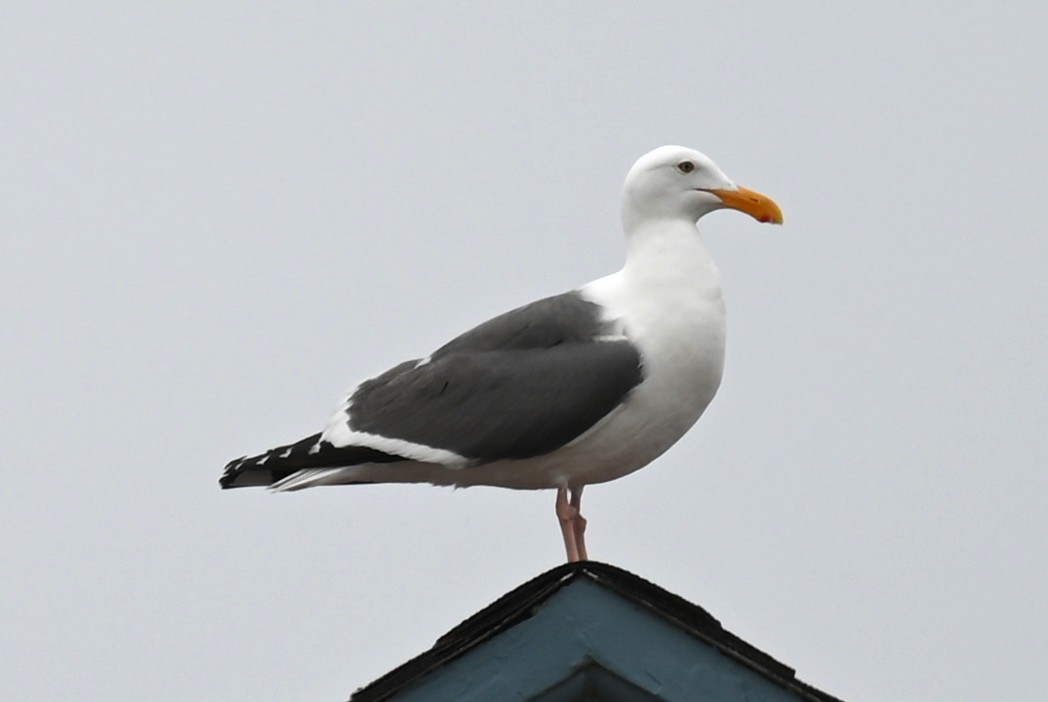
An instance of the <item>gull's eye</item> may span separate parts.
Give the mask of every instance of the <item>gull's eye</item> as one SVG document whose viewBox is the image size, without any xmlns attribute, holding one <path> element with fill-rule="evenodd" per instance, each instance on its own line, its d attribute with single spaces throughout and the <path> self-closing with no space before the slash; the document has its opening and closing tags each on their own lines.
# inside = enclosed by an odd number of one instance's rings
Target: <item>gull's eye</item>
<svg viewBox="0 0 1048 702">
<path fill-rule="evenodd" d="M 694 171 L 696 167 L 694 163 L 690 161 L 683 161 L 677 164 L 677 169 L 681 172 L 686 174 L 690 173 Z"/>
</svg>

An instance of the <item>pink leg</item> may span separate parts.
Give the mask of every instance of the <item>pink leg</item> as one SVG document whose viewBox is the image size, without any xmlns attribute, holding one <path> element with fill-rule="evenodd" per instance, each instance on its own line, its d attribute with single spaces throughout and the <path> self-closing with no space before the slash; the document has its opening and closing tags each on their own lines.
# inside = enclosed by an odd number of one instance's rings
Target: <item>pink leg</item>
<svg viewBox="0 0 1048 702">
<path fill-rule="evenodd" d="M 567 555 L 568 562 L 575 562 L 580 560 L 577 545 L 573 521 L 576 513 L 568 500 L 568 488 L 559 488 L 557 492 L 556 505 L 556 512 L 560 525 Z"/>
<path fill-rule="evenodd" d="M 574 511 L 575 516 L 573 522 L 577 551 L 580 560 L 588 560 L 588 556 L 584 537 L 587 524 L 587 520 L 581 515 L 581 499 L 584 486 L 580 486 L 572 492 L 570 504 Z"/>
<path fill-rule="evenodd" d="M 569 488 L 558 488 L 556 503 L 556 512 L 560 525 L 567 555 L 568 562 L 576 562 L 582 560 L 587 560 L 587 555 L 584 540 L 586 521 L 579 512 L 582 488 L 573 491 L 569 502 Z"/>
</svg>

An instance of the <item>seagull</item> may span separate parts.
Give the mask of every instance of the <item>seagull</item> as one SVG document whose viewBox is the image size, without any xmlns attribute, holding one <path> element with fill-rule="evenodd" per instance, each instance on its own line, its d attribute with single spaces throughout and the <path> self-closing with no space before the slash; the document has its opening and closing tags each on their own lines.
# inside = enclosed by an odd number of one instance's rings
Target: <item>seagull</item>
<svg viewBox="0 0 1048 702">
<path fill-rule="evenodd" d="M 406 361 L 353 387 L 323 430 L 299 441 L 227 463 L 220 487 L 268 486 L 273 491 L 293 491 L 317 486 L 374 483 L 410 483 L 556 490 L 555 510 L 569 563 L 588 559 L 581 499 L 584 486 L 618 479 L 649 464 L 673 445 L 695 424 L 715 395 L 722 378 L 725 350 L 725 313 L 720 274 L 695 225 L 705 214 L 728 207 L 766 223 L 783 223 L 781 209 L 771 198 L 733 183 L 706 155 L 682 146 L 662 146 L 641 157 L 628 172 L 623 188 L 621 218 L 627 247 L 622 269 L 565 293 L 541 299 L 495 317 L 453 339 L 424 358 Z"/>
</svg>

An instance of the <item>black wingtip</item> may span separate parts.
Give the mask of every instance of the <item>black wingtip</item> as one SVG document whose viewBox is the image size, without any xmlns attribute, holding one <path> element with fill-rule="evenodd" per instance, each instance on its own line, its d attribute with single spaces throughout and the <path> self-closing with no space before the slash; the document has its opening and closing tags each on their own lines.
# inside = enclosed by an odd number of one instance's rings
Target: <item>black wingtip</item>
<svg viewBox="0 0 1048 702">
<path fill-rule="evenodd" d="M 227 489 L 239 487 L 234 483 L 241 473 L 241 469 L 246 459 L 246 455 L 233 460 L 226 464 L 222 475 L 219 480 L 220 488 Z"/>
<path fill-rule="evenodd" d="M 343 467 L 365 463 L 382 463 L 404 461 L 404 457 L 361 446 L 335 447 L 326 442 L 321 442 L 321 434 L 317 433 L 292 444 L 277 447 L 256 456 L 243 456 L 227 463 L 219 481 L 220 487 L 224 489 L 271 485 L 302 469 Z"/>
</svg>

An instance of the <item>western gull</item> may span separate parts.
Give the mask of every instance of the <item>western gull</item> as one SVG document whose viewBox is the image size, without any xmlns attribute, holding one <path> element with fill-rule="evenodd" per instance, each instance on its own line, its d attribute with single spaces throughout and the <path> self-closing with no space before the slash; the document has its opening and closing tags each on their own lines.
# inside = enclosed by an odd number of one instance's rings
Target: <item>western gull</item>
<svg viewBox="0 0 1048 702">
<path fill-rule="evenodd" d="M 679 146 L 663 146 L 641 157 L 628 172 L 623 189 L 622 222 L 627 246 L 623 269 L 571 291 L 533 302 L 498 316 L 458 336 L 423 359 L 409 360 L 353 388 L 322 432 L 254 456 L 237 458 L 226 465 L 220 487 L 267 486 L 274 491 L 293 491 L 315 486 L 369 483 L 424 483 L 459 486 L 487 485 L 518 489 L 556 489 L 555 509 L 569 561 L 587 560 L 581 502 L 583 487 L 620 478 L 649 464 L 680 439 L 704 412 L 721 383 L 725 345 L 725 313 L 719 272 L 695 228 L 699 218 L 722 207 L 738 210 L 762 222 L 783 223 L 781 210 L 770 198 L 735 184 L 704 154 Z"/>
</svg>

